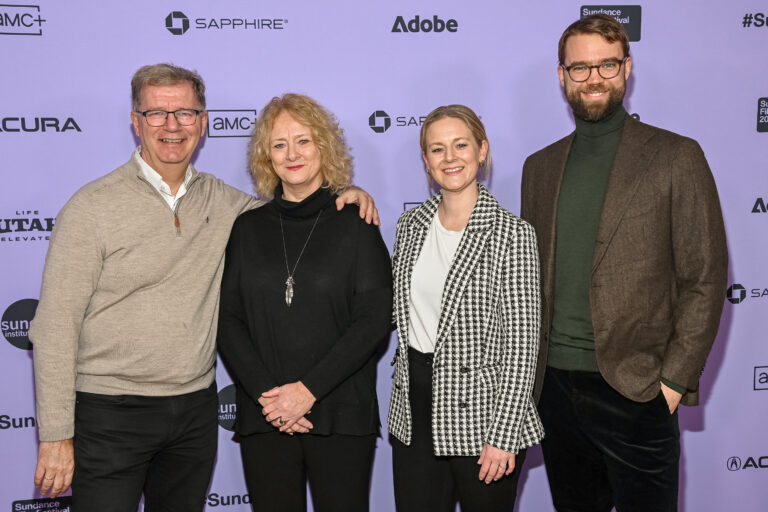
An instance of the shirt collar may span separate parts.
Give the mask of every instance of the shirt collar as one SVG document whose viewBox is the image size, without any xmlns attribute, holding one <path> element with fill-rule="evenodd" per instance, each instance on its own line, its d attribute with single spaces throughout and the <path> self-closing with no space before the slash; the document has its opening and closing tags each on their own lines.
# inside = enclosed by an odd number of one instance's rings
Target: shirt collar
<svg viewBox="0 0 768 512">
<path fill-rule="evenodd" d="M 153 169 L 141 156 L 141 146 L 138 146 L 134 154 L 134 156 L 140 168 L 145 179 L 157 190 L 163 194 L 172 195 L 168 184 L 162 180 L 162 176 Z M 186 170 L 184 181 L 179 190 L 186 189 L 192 177 L 193 173 L 191 163 Z"/>
</svg>

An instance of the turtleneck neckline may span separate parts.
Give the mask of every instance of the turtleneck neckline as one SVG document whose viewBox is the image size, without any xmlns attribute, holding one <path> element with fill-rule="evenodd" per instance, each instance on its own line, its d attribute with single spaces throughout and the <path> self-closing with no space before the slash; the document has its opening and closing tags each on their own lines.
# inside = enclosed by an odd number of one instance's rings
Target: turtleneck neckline
<svg viewBox="0 0 768 512">
<path fill-rule="evenodd" d="M 299 202 L 290 201 L 283 198 L 283 188 L 282 183 L 278 183 L 274 194 L 274 198 L 272 202 L 280 214 L 286 217 L 295 218 L 306 218 L 314 216 L 322 209 L 335 199 L 335 197 L 328 188 L 321 187 L 306 198 Z"/>
<path fill-rule="evenodd" d="M 586 121 L 575 117 L 576 127 L 576 132 L 577 136 L 596 137 L 603 136 L 623 128 L 626 117 L 626 112 L 623 106 L 621 104 L 616 110 L 605 118 L 599 121 Z"/>
</svg>

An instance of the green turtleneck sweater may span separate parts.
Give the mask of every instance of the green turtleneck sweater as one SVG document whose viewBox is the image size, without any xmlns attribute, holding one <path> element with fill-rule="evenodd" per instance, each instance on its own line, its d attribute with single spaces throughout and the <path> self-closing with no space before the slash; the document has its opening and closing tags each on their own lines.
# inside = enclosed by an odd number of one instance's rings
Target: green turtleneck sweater
<svg viewBox="0 0 768 512">
<path fill-rule="evenodd" d="M 576 135 L 569 154 L 561 186 L 557 209 L 554 299 L 554 312 L 549 344 L 548 366 L 568 370 L 598 371 L 594 346 L 594 335 L 590 306 L 589 292 L 591 268 L 595 242 L 610 172 L 623 129 L 626 113 L 623 107 L 619 108 L 602 121 L 590 122 L 576 118 Z"/>
</svg>

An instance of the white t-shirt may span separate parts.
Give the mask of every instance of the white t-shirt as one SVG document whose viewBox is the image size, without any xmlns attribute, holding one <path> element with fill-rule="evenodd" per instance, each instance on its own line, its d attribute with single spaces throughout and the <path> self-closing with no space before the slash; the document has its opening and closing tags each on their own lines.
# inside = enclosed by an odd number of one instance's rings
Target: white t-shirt
<svg viewBox="0 0 768 512">
<path fill-rule="evenodd" d="M 436 212 L 421 251 L 413 268 L 409 304 L 409 345 L 421 353 L 434 353 L 441 310 L 442 296 L 447 276 L 464 231 L 449 231 L 441 223 Z"/>
</svg>

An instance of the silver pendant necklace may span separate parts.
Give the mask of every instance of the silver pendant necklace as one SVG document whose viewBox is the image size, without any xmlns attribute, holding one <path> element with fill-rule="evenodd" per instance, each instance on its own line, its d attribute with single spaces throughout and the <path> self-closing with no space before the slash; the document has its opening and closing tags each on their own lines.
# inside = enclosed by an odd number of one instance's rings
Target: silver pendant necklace
<svg viewBox="0 0 768 512">
<path fill-rule="evenodd" d="M 294 286 L 295 282 L 293 276 L 305 249 L 309 241 L 316 226 L 323 209 L 321 209 L 316 218 L 308 236 L 300 252 L 292 271 L 289 269 L 286 245 L 282 219 L 282 214 L 279 214 L 280 223 L 286 269 L 288 276 L 285 282 L 286 289 L 285 290 L 285 301 L 287 306 L 290 307 L 294 296 Z"/>
</svg>

